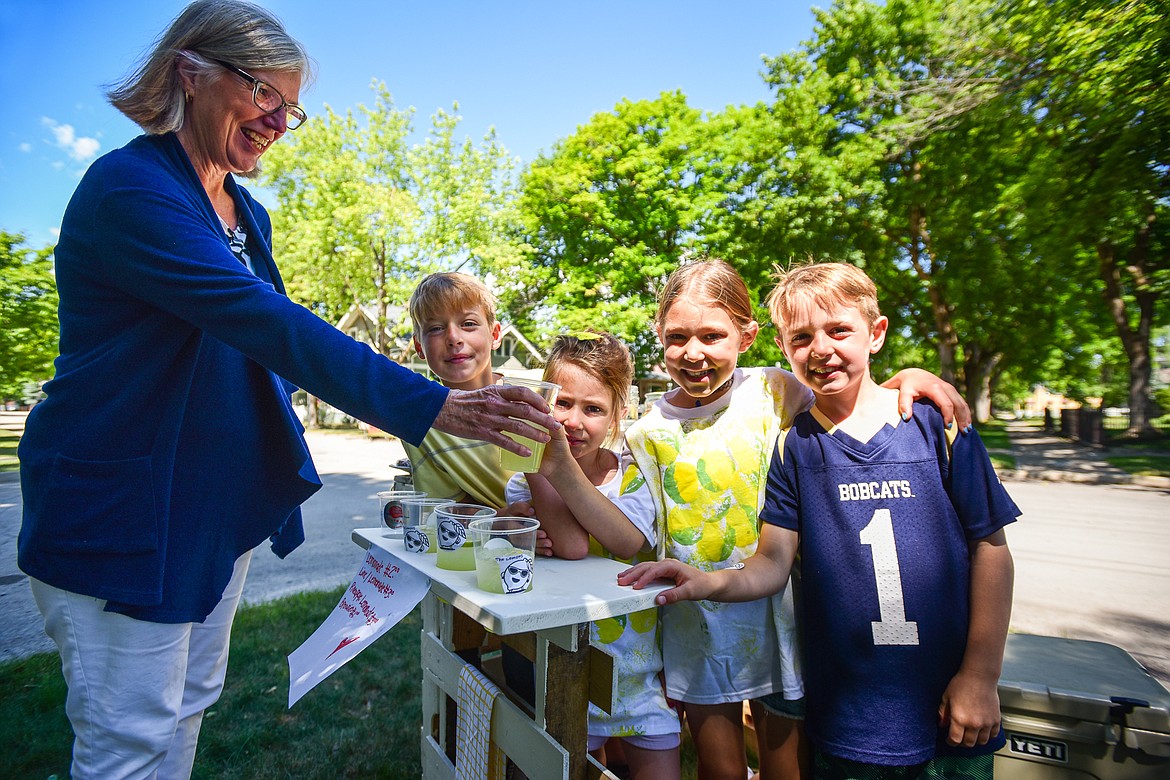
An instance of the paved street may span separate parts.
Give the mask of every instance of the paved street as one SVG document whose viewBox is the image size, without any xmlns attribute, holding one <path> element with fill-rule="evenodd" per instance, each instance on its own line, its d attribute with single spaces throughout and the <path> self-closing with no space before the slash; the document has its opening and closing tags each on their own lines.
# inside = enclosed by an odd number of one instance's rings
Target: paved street
<svg viewBox="0 0 1170 780">
<path fill-rule="evenodd" d="M 1009 530 L 1009 541 L 1016 563 L 1016 588 L 1012 627 L 1014 631 L 1102 641 L 1121 646 L 1133 654 L 1165 683 L 1170 685 L 1170 491 L 1158 488 L 1042 481 L 1007 481 L 1007 487 L 1025 515 Z M 283 562 L 263 548 L 256 554 L 245 590 L 245 601 L 256 603 L 304 590 L 329 588 L 350 580 L 361 556 L 349 538 L 352 527 L 376 523 L 375 491 L 387 488 L 395 472 L 390 465 L 403 455 L 398 442 L 332 433 L 313 433 L 308 438 L 325 485 L 304 507 L 307 542 Z M 15 540 L 20 514 L 19 486 L 13 477 L 0 478 L 0 661 L 53 648 L 43 634 L 24 576 L 15 567 Z"/>
<path fill-rule="evenodd" d="M 1024 515 L 1007 532 L 1015 563 L 1015 593 L 1011 629 L 1017 632 L 1102 641 L 1127 649 L 1165 684 L 1170 685 L 1170 491 L 1125 486 L 1030 481 L 1004 483 Z"/>
</svg>

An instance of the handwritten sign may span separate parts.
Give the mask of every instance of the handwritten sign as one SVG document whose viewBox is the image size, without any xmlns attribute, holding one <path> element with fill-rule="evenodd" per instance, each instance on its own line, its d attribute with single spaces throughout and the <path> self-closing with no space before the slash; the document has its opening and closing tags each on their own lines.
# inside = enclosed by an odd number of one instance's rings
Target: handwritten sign
<svg viewBox="0 0 1170 780">
<path fill-rule="evenodd" d="M 369 550 L 357 573 L 336 606 L 318 629 L 288 657 L 290 673 L 289 708 L 315 686 L 362 651 L 409 613 L 421 600 L 428 590 L 430 582 L 426 576 L 412 570 L 400 568 L 386 551 L 374 547 Z"/>
</svg>

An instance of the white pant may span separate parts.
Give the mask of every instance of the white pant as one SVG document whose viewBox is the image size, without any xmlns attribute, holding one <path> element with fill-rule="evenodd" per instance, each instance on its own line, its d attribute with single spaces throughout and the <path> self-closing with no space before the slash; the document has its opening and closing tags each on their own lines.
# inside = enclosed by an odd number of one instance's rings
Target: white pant
<svg viewBox="0 0 1170 780">
<path fill-rule="evenodd" d="M 58 647 L 67 688 L 66 712 L 75 734 L 71 771 L 74 780 L 189 779 L 204 711 L 220 697 L 226 672 L 231 628 L 250 561 L 251 551 L 240 556 L 222 599 L 204 623 L 158 624 L 104 611 L 105 601 L 62 590 L 30 577 L 31 590 L 45 621 L 45 631 Z"/>
</svg>

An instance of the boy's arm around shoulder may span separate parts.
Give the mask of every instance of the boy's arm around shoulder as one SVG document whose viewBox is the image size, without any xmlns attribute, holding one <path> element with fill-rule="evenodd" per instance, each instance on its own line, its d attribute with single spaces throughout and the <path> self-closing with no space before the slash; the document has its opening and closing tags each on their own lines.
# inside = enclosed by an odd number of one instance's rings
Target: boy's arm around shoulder
<svg viewBox="0 0 1170 780">
<path fill-rule="evenodd" d="M 778 593 L 786 586 L 799 541 L 798 535 L 795 531 L 764 523 L 756 551 L 753 555 L 733 567 L 709 572 L 705 572 L 673 559 L 641 563 L 619 574 L 618 583 L 640 589 L 658 580 L 669 580 L 676 583 L 676 587 L 661 593 L 655 599 L 661 606 L 683 600 L 711 600 L 725 602 L 738 602 L 751 601 Z"/>
<path fill-rule="evenodd" d="M 917 398 L 926 398 L 936 403 L 948 427 L 957 421 L 960 432 L 970 431 L 972 419 L 971 411 L 965 400 L 951 384 L 922 369 L 911 368 L 900 371 L 882 383 L 883 387 L 899 390 L 898 409 L 903 420 L 909 420 L 913 412 L 913 401 Z"/>
</svg>

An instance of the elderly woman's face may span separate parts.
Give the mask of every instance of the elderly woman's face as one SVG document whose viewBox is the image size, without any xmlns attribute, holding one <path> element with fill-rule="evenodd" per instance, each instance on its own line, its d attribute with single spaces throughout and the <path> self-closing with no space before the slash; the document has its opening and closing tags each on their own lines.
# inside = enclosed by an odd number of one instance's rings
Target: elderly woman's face
<svg viewBox="0 0 1170 780">
<path fill-rule="evenodd" d="M 256 169 L 260 158 L 270 145 L 281 138 L 288 128 L 284 108 L 268 115 L 253 102 L 253 85 L 237 73 L 224 69 L 222 77 L 192 95 L 183 129 L 189 133 L 195 145 L 195 166 L 212 168 L 222 172 L 247 173 Z M 276 89 L 288 104 L 298 103 L 301 80 L 299 73 L 258 70 L 249 74 Z"/>
</svg>

